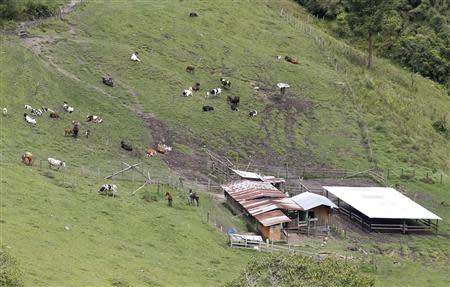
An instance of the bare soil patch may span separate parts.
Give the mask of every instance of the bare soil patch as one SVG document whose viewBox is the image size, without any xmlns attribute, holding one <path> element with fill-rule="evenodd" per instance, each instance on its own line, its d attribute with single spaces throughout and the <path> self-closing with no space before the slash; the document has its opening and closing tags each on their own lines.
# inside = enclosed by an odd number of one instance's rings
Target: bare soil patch
<svg viewBox="0 0 450 287">
<path fill-rule="evenodd" d="M 193 151 L 190 155 L 174 149 L 173 151 L 163 154 L 158 155 L 169 167 L 184 177 L 190 180 L 200 180 L 207 181 L 207 176 L 208 172 L 207 165 L 207 158 L 205 154 L 201 152 L 202 148 L 201 144 L 194 140 L 183 135 L 170 127 L 169 125 L 158 119 L 152 114 L 137 110 L 137 114 L 141 117 L 147 127 L 150 129 L 153 146 L 155 146 L 159 143 L 164 143 L 172 147 L 176 142 L 190 147 Z"/>
</svg>

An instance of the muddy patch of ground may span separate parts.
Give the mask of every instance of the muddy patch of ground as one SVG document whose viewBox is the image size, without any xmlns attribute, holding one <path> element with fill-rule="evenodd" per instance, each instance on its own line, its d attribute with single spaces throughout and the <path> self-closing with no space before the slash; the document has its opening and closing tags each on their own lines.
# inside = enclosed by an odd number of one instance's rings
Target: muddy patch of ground
<svg viewBox="0 0 450 287">
<path fill-rule="evenodd" d="M 284 95 L 286 96 L 278 95 L 272 95 L 268 97 L 268 98 L 271 103 L 270 107 L 275 108 L 281 111 L 285 111 L 289 113 L 294 111 L 297 116 L 300 114 L 306 114 L 312 111 L 313 107 L 313 102 L 309 100 L 303 99 L 296 96 Z"/>
<path fill-rule="evenodd" d="M 165 154 L 158 155 L 168 166 L 182 176 L 190 180 L 203 180 L 207 181 L 207 176 L 209 172 L 207 168 L 207 156 L 201 151 L 202 147 L 200 143 L 172 129 L 169 125 L 158 119 L 152 114 L 143 112 L 142 110 L 138 110 L 137 113 L 144 122 L 146 126 L 150 129 L 153 146 L 155 146 L 159 143 L 164 143 L 172 147 L 177 143 L 188 146 L 192 149 L 192 153 L 188 154 L 182 152 L 176 149 Z"/>
</svg>

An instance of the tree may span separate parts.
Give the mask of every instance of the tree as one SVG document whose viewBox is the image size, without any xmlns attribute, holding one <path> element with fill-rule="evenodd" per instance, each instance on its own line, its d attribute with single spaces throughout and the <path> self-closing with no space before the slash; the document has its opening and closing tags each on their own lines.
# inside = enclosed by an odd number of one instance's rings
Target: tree
<svg viewBox="0 0 450 287">
<path fill-rule="evenodd" d="M 299 255 L 300 254 L 272 254 L 267 256 L 260 256 L 251 260 L 246 268 L 238 278 L 226 284 L 225 287 L 244 287 L 259 286 L 263 287 L 267 286 L 276 287 L 311 287 L 322 286 L 345 287 L 369 287 L 374 285 L 374 279 L 364 275 L 357 269 L 356 265 L 352 265 L 340 260 L 329 258 L 322 261 L 317 261 L 312 258 Z"/>
<path fill-rule="evenodd" d="M 383 30 L 383 23 L 384 15 L 389 14 L 393 7 L 393 0 L 348 0 L 348 22 L 352 30 L 356 33 L 366 35 L 368 40 L 368 68 L 372 68 L 373 64 L 373 41 L 375 34 Z"/>
</svg>

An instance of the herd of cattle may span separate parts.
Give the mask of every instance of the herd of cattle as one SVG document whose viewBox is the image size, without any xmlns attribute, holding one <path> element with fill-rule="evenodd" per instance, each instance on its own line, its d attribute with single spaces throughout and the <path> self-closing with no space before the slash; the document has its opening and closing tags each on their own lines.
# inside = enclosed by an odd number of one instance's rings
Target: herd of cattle
<svg viewBox="0 0 450 287">
<path fill-rule="evenodd" d="M 29 124 L 33 126 L 37 125 L 37 118 L 48 112 L 51 119 L 60 119 L 59 113 L 46 107 L 34 108 L 28 104 L 23 107 L 29 112 L 24 113 L 24 120 Z M 206 92 L 206 97 L 212 96 L 216 97 L 222 94 L 222 91 L 231 89 L 231 81 L 224 78 L 220 78 L 221 87 L 211 89 Z M 159 153 L 164 154 L 172 150 L 172 148 L 162 143 L 158 143 L 155 148 L 148 148 L 145 152 L 147 156 L 151 157 Z M 117 193 L 117 186 L 112 184 L 104 184 L 98 191 L 99 194 L 112 196 L 115 197 Z M 78 137 L 80 130 L 80 123 L 74 120 L 72 123 L 72 128 L 64 128 L 64 136 Z M 227 101 L 233 111 L 239 111 L 240 100 L 240 96 L 227 96 Z M 185 97 L 192 97 L 194 92 L 200 92 L 200 83 L 197 82 L 192 86 L 182 91 L 181 95 Z M 60 169 L 66 167 L 66 162 L 50 157 L 47 160 L 50 168 Z M 33 165 L 33 156 L 30 152 L 26 152 L 22 157 L 22 162 L 27 165 Z M 96 115 L 88 115 L 85 121 L 99 124 L 103 122 L 103 119 Z M 103 84 L 111 87 L 115 87 L 114 78 L 109 77 L 102 77 Z M 65 101 L 62 106 L 63 112 L 72 113 L 76 110 Z M 133 147 L 131 143 L 121 141 L 121 148 L 127 151 L 133 151 Z M 131 60 L 135 62 L 141 62 L 138 52 L 134 52 L 131 56 Z M 299 64 L 298 60 L 286 55 L 285 60 L 293 64 Z M 205 112 L 214 111 L 214 107 L 205 105 L 201 108 Z M 186 67 L 186 72 L 190 73 L 194 73 L 195 69 L 191 64 Z M 259 114 L 256 110 L 252 110 L 247 114 L 251 117 L 255 117 Z M 190 194 L 190 198 L 198 204 L 198 197 L 194 194 Z M 8 116 L 8 110 L 6 107 L 1 110 L 4 116 Z M 87 139 L 92 132 L 88 128 L 84 133 Z M 191 12 L 189 17 L 197 17 L 200 15 L 196 12 Z M 277 60 L 281 60 L 281 56 L 277 56 Z"/>
</svg>

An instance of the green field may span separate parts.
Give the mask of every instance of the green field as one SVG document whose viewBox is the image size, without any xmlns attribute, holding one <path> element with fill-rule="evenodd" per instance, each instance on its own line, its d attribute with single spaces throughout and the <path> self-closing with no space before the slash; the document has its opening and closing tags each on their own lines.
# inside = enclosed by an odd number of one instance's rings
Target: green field
<svg viewBox="0 0 450 287">
<path fill-rule="evenodd" d="M 185 203 L 185 194 L 172 190 L 177 195 L 174 208 L 168 208 L 162 194 L 157 194 L 154 186 L 146 189 L 156 201 L 146 202 L 141 195 L 130 197 L 126 194 L 140 186 L 140 182 L 118 180 L 120 197 L 116 199 L 102 197 L 96 194 L 98 187 L 106 181 L 101 178 L 119 168 L 122 161 L 133 163 L 142 162 L 153 178 L 162 179 L 200 176 L 204 167 L 199 160 L 203 146 L 234 159 L 251 160 L 255 163 L 289 162 L 291 166 L 324 166 L 362 170 L 370 167 L 414 169 L 423 174 L 427 171 L 432 175 L 449 172 L 450 164 L 450 140 L 433 129 L 432 123 L 443 118 L 449 122 L 450 100 L 441 86 L 417 75 L 412 75 L 382 59 L 375 59 L 375 69 L 368 71 L 359 61 L 361 53 L 346 46 L 306 23 L 306 13 L 290 0 L 267 1 L 86 1 L 61 20 L 52 20 L 29 29 L 30 38 L 1 35 L 0 108 L 8 107 L 8 116 L 0 116 L 1 208 L 1 246 L 19 261 L 27 286 L 217 286 L 236 277 L 252 254 L 227 249 L 225 238 L 205 221 L 205 210 L 221 209 L 214 213 L 227 225 L 244 226 L 206 195 L 201 195 L 205 209 L 190 208 Z M 440 236 L 388 236 L 383 240 L 353 232 L 326 248 L 343 254 L 355 241 L 374 256 L 377 268 L 364 261 L 362 266 L 376 277 L 378 286 L 448 286 L 448 229 L 449 209 L 440 202 L 448 202 L 449 183 L 447 178 L 444 184 L 427 184 L 417 180 L 400 182 L 410 191 L 418 194 L 418 201 L 443 218 Z M 23 119 L 25 103 L 37 107 L 46 106 L 61 113 L 61 120 L 52 120 L 46 115 L 37 118 L 37 127 L 29 127 Z M 151 158 L 144 157 L 143 150 L 164 140 L 175 148 L 172 154 Z M 63 129 L 71 126 L 71 120 L 81 120 L 81 131 L 92 130 L 90 139 L 64 137 Z M 217 98 L 205 98 L 206 91 L 220 86 L 220 76 L 232 80 L 232 88 Z M 65 172 L 49 171 L 46 162 L 47 157 L 62 159 L 68 164 Z M 26 151 L 32 152 L 37 159 L 33 169 L 20 164 L 20 155 Z M 227 95 L 241 96 L 240 112 L 232 112 L 226 101 Z M 201 82 L 201 90 L 191 98 L 182 97 L 181 92 L 196 82 Z M 275 85 L 278 81 L 291 84 L 285 98 L 280 100 Z M 299 66 L 276 60 L 276 55 L 292 55 L 300 60 Z M 101 125 L 84 123 L 87 114 L 99 115 L 105 119 Z M 120 149 L 121 139 L 131 141 L 137 152 L 128 153 Z M 117 81 L 114 88 L 104 86 L 100 79 L 108 73 Z M 73 114 L 64 113 L 61 106 L 64 100 L 76 108 Z M 134 63 L 128 59 L 133 51 L 139 51 L 142 63 Z M 280 8 L 298 16 L 298 21 L 280 16 Z M 214 113 L 202 113 L 202 105 L 215 106 Z M 250 120 L 247 112 L 252 109 L 258 110 L 259 116 Z M 193 75 L 185 72 L 187 64 L 196 67 Z M 188 17 L 191 10 L 199 11 L 200 17 Z M 314 251 L 322 250 L 321 245 L 311 242 Z M 412 278 L 411 273 L 424 273 L 421 279 Z"/>
</svg>

